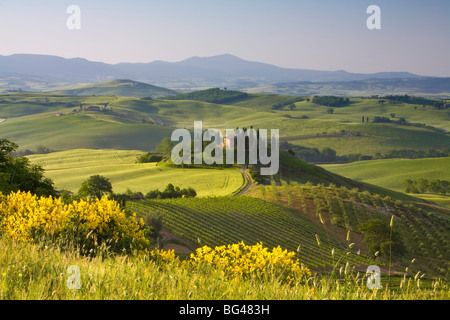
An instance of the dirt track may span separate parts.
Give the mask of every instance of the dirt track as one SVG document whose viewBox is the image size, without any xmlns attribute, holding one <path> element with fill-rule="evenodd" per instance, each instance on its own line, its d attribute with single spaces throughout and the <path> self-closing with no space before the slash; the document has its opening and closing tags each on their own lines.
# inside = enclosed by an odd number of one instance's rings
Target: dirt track
<svg viewBox="0 0 450 320">
<path fill-rule="evenodd" d="M 243 177 L 245 181 L 245 183 L 244 187 L 239 190 L 235 195 L 238 196 L 242 195 L 248 192 L 248 191 L 251 187 L 253 184 L 253 182 L 248 172 L 243 168 L 240 169 L 240 170 Z"/>
</svg>

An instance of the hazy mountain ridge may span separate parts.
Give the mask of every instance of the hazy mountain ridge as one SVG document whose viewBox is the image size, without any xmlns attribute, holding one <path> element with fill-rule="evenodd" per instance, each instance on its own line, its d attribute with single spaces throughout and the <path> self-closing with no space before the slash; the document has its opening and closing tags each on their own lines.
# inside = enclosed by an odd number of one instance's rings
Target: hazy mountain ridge
<svg viewBox="0 0 450 320">
<path fill-rule="evenodd" d="M 16 54 L 9 56 L 0 56 L 0 90 L 15 90 L 44 91 L 82 84 L 108 81 L 118 79 L 132 79 L 136 81 L 149 83 L 153 85 L 177 90 L 190 91 L 200 88 L 217 87 L 228 87 L 229 89 L 242 90 L 250 88 L 256 89 L 264 87 L 260 92 L 279 92 L 280 84 L 284 87 L 293 87 L 300 82 L 308 82 L 314 85 L 324 83 L 328 86 L 355 86 L 354 82 L 366 81 L 356 86 L 364 87 L 366 91 L 371 89 L 366 82 L 376 80 L 379 86 L 386 82 L 385 88 L 394 92 L 399 83 L 398 79 L 418 80 L 430 83 L 442 78 L 426 77 L 406 72 L 384 72 L 368 74 L 346 72 L 342 70 L 330 71 L 282 68 L 266 63 L 247 61 L 232 55 L 226 54 L 209 57 L 193 57 L 177 62 L 154 61 L 147 63 L 125 63 L 111 64 L 90 61 L 82 58 L 72 58 L 68 59 L 56 56 L 24 54 Z M 293 91 L 283 90 L 284 94 L 300 94 L 294 87 Z M 432 88 L 434 84 L 424 86 Z"/>
</svg>

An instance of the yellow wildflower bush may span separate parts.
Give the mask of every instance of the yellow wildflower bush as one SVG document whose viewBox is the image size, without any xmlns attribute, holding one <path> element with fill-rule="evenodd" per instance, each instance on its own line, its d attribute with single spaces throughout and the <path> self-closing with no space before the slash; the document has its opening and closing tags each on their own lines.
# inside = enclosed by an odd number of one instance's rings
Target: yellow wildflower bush
<svg viewBox="0 0 450 320">
<path fill-rule="evenodd" d="M 148 255 L 151 260 L 164 264 L 165 263 L 170 263 L 179 262 L 179 258 L 177 257 L 176 256 L 174 250 L 153 249 L 153 250 L 148 251 Z"/>
<path fill-rule="evenodd" d="M 295 257 L 296 253 L 285 250 L 278 246 L 270 250 L 261 243 L 251 246 L 241 242 L 240 243 L 220 246 L 213 248 L 206 246 L 197 249 L 196 252 L 190 255 L 190 263 L 194 266 L 199 266 L 206 265 L 215 268 L 222 268 L 226 275 L 249 278 L 256 277 L 264 278 L 270 276 L 276 276 L 289 283 L 305 281 L 307 277 L 311 276 L 311 271 L 307 268 L 301 267 L 297 258 Z"/>
<path fill-rule="evenodd" d="M 0 232 L 2 236 L 21 242 L 30 242 L 38 239 L 65 240 L 86 250 L 94 248 L 101 243 L 108 243 L 110 248 L 116 250 L 129 249 L 133 248 L 138 249 L 145 248 L 150 243 L 146 237 L 147 232 L 142 219 L 138 219 L 135 214 L 127 217 L 117 202 L 104 198 L 97 200 L 85 200 L 75 201 L 70 204 L 64 204 L 59 198 L 47 197 L 38 197 L 28 192 L 13 192 L 6 196 L 0 193 Z"/>
</svg>

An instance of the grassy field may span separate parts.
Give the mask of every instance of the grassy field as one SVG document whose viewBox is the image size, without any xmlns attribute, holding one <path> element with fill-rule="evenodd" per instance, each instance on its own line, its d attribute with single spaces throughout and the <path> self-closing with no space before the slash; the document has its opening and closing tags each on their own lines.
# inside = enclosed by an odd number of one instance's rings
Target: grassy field
<svg viewBox="0 0 450 320">
<path fill-rule="evenodd" d="M 373 155 L 377 152 L 384 152 L 394 149 L 410 148 L 420 150 L 450 148 L 450 135 L 423 128 L 390 124 L 361 123 L 362 115 L 371 119 L 375 116 L 390 117 L 390 113 L 395 113 L 395 120 L 401 117 L 412 123 L 423 123 L 446 130 L 450 129 L 449 110 L 433 110 L 429 107 L 415 109 L 413 104 L 379 104 L 377 99 L 352 98 L 349 106 L 334 109 L 334 114 L 327 114 L 329 107 L 317 105 L 307 101 L 295 102 L 295 109 L 271 110 L 272 106 L 293 97 L 288 96 L 259 94 L 250 96 L 230 105 L 216 104 L 198 101 L 180 100 L 144 100 L 136 98 L 112 96 L 69 96 L 50 94 L 15 93 L 6 95 L 0 95 L 0 118 L 7 118 L 0 125 L 0 135 L 18 143 L 21 148 L 33 149 L 40 145 L 59 150 L 66 150 L 79 148 L 137 150 L 150 151 L 165 137 L 169 137 L 174 128 L 179 127 L 192 128 L 195 120 L 203 120 L 203 128 L 232 129 L 239 127 L 251 127 L 265 129 L 279 129 L 282 138 L 292 143 L 321 149 L 327 147 L 335 149 L 339 155 L 353 153 Z M 78 108 L 81 102 L 85 106 L 108 103 L 108 112 L 72 112 Z M 56 113 L 64 113 L 63 117 L 55 117 Z M 300 119 L 305 115 L 309 119 Z"/>
<path fill-rule="evenodd" d="M 214 170 L 210 169 L 180 169 L 158 166 L 154 163 L 135 163 L 137 157 L 145 153 L 138 151 L 114 150 L 99 150 L 79 149 L 40 155 L 32 155 L 28 156 L 32 163 L 43 164 L 47 176 L 54 180 L 56 188 L 60 190 L 65 189 L 73 192 L 77 192 L 82 182 L 91 176 L 98 174 L 109 178 L 115 193 L 125 192 L 128 188 L 135 192 L 140 191 L 144 194 L 153 189 L 164 189 L 169 182 L 177 186 L 194 188 L 199 197 L 219 195 L 227 195 L 232 193 L 242 186 L 244 181 L 240 172 L 235 169 Z"/>
<path fill-rule="evenodd" d="M 345 164 L 341 164 L 321 165 L 325 169 L 338 174 L 355 180 L 365 182 L 404 193 L 403 181 L 407 179 L 416 180 L 422 178 L 430 180 L 437 179 L 450 179 L 450 158 L 427 158 L 425 159 L 389 159 L 366 161 L 362 161 Z M 415 196 L 438 203 L 446 205 L 450 205 L 450 199 L 449 195 L 413 194 Z"/>
<path fill-rule="evenodd" d="M 450 177 L 450 158 L 426 158 L 424 159 L 388 159 L 365 161 L 361 161 L 345 164 L 339 164 L 321 165 L 327 170 L 348 177 L 352 179 L 366 182 L 384 187 L 398 191 L 404 191 L 403 181 L 406 179 L 418 179 L 423 178 L 431 180 L 434 179 L 444 179 Z"/>
</svg>

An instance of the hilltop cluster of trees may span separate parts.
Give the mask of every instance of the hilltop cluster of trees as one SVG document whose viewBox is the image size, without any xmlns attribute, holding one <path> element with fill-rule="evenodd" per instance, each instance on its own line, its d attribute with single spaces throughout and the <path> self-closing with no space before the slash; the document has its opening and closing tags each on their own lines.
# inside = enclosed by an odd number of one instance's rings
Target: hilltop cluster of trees
<svg viewBox="0 0 450 320">
<path fill-rule="evenodd" d="M 450 181 L 437 179 L 429 181 L 426 179 L 420 178 L 422 179 L 414 180 L 408 179 L 404 180 L 403 184 L 405 188 L 405 193 L 426 193 L 441 194 L 445 194 L 450 193 Z"/>
<path fill-rule="evenodd" d="M 314 96 L 312 100 L 312 103 L 332 107 L 343 107 L 349 104 L 350 103 L 349 98 L 346 98 L 334 96 Z"/>
<path fill-rule="evenodd" d="M 444 101 L 439 102 L 435 100 L 426 98 L 406 95 L 387 95 L 383 97 L 380 98 L 387 100 L 388 100 L 389 103 L 394 104 L 402 104 L 400 103 L 415 104 L 425 106 L 433 106 L 433 108 L 437 109 L 446 108 L 446 103 L 442 102 Z M 379 100 L 382 101 L 384 100 Z"/>
<path fill-rule="evenodd" d="M 433 107 L 434 110 L 444 110 L 448 108 L 449 108 L 450 105 L 446 103 L 442 102 L 435 102 L 432 107 Z"/>
<path fill-rule="evenodd" d="M 212 88 L 205 90 L 192 92 L 178 95 L 174 96 L 165 97 L 164 99 L 169 100 L 190 100 L 201 101 L 220 104 L 223 103 L 228 103 L 240 99 L 245 98 L 249 95 L 245 92 L 224 90 L 217 88 Z"/>
</svg>

